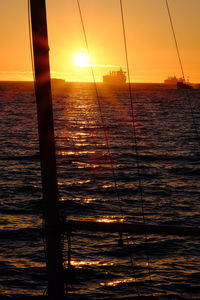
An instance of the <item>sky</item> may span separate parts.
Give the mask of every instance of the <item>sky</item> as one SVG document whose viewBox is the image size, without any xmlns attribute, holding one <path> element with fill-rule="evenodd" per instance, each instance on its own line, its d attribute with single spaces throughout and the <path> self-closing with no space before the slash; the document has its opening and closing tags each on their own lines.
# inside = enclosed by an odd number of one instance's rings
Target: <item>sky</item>
<svg viewBox="0 0 200 300">
<path fill-rule="evenodd" d="M 136 82 L 161 82 L 169 76 L 181 77 L 181 70 L 177 55 L 166 7 L 165 0 L 123 0 L 124 16 L 131 81 Z M 67 81 L 93 81 L 90 67 L 81 67 L 74 65 L 74 56 L 79 53 L 87 53 L 80 17 L 76 0 L 46 0 L 50 56 L 51 76 L 55 78 L 61 78 Z M 121 67 L 126 71 L 126 63 L 119 0 L 80 0 L 89 49 L 90 59 L 96 81 L 102 81 L 102 76 Z M 28 22 L 28 0 L 0 0 L 0 9 L 1 13 L 0 24 L 0 80 L 33 80 Z M 185 74 L 192 83 L 200 82 L 200 0 L 168 0 L 170 8 Z"/>
</svg>

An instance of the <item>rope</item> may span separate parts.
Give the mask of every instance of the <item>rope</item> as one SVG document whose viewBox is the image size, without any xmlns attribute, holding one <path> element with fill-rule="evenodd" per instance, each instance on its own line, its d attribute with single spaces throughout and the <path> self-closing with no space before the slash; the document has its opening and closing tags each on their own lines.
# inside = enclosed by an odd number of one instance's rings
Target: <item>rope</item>
<svg viewBox="0 0 200 300">
<path fill-rule="evenodd" d="M 102 108 L 98 91 L 97 84 L 95 79 L 94 72 L 92 65 L 90 65 L 93 81 L 95 89 L 95 92 L 99 110 L 101 122 L 102 122 L 103 130 L 106 144 L 106 148 L 108 153 L 108 155 L 110 162 L 113 179 L 119 205 L 120 208 L 121 218 L 124 219 L 124 214 L 122 209 L 122 205 L 119 193 L 118 185 L 117 183 L 115 167 L 114 168 L 113 161 L 112 154 L 111 154 L 108 136 L 106 129 L 106 126 L 105 121 L 103 115 Z M 84 23 L 83 16 L 79 0 L 77 0 L 77 3 L 80 17 L 81 21 L 82 29 L 83 30 L 84 38 L 87 50 L 88 56 L 90 56 L 90 51 Z"/>
<path fill-rule="evenodd" d="M 125 27 L 124 16 L 123 9 L 122 0 L 120 0 L 120 6 L 122 22 L 123 32 L 124 43 L 126 60 L 127 69 L 128 81 L 129 92 L 131 108 L 132 126 L 133 131 L 132 132 L 132 138 L 134 142 L 134 144 L 136 155 L 136 162 L 138 177 L 138 184 L 140 196 L 142 207 L 142 212 L 143 222 L 145 223 L 144 211 L 144 207 L 143 194 L 141 178 L 140 171 L 140 166 L 139 155 L 137 137 L 136 132 L 135 119 L 133 105 L 133 97 L 131 85 L 130 80 L 130 72 L 128 56 L 127 43 Z"/>
<path fill-rule="evenodd" d="M 118 201 L 120 208 L 120 212 L 124 223 L 124 213 L 123 213 L 121 200 L 119 194 L 118 187 L 116 179 L 115 169 L 113 165 L 112 158 L 109 145 L 109 142 L 106 130 L 105 122 L 103 116 L 102 109 L 101 105 L 98 91 L 97 86 L 95 79 L 94 73 L 92 65 L 91 66 L 91 70 L 94 84 L 95 88 L 96 96 L 98 102 L 98 106 L 99 108 L 101 121 L 103 126 L 104 134 L 106 142 L 106 145 L 109 156 L 112 171 L 112 175 L 114 180 L 115 189 L 117 194 Z M 89 56 L 90 54 L 89 47 L 87 37 L 83 19 L 82 13 L 80 5 L 79 0 L 77 0 L 78 7 L 81 20 L 84 37 L 88 54 Z M 134 266 L 133 255 L 131 254 L 130 256 L 131 264 L 133 268 L 134 276 L 136 284 L 136 291 L 139 297 L 140 297 L 140 294 L 138 285 L 135 272 Z M 123 239 L 122 234 L 123 233 L 119 232 L 119 245 L 123 246 Z"/>
<path fill-rule="evenodd" d="M 33 51 L 33 44 L 32 40 L 31 27 L 31 17 L 30 4 L 30 0 L 28 0 L 28 21 L 29 37 L 29 42 L 31 57 L 31 62 L 32 70 L 33 80 L 35 84 L 35 77 L 34 66 Z"/>
<path fill-rule="evenodd" d="M 183 79 L 185 80 L 185 75 L 183 67 L 182 59 L 181 58 L 178 44 L 175 32 L 173 23 L 170 10 L 168 2 L 168 0 L 165 0 L 168 13 L 169 18 L 172 31 L 173 35 L 176 48 L 177 54 L 181 69 Z"/>
<path fill-rule="evenodd" d="M 181 57 L 179 49 L 179 45 L 178 44 L 176 35 L 174 27 L 173 22 L 169 5 L 168 0 L 165 0 L 166 5 L 169 19 L 172 31 L 175 44 L 177 54 L 180 66 L 183 79 L 185 82 L 185 74 Z M 193 124 L 194 125 L 194 129 L 197 136 L 198 138 L 199 136 L 199 134 L 197 124 L 195 120 L 194 114 L 191 102 L 190 94 L 189 93 L 187 89 L 186 91 L 186 95 L 189 105 L 191 115 Z M 200 146 L 200 142 L 198 142 L 199 144 Z"/>
<path fill-rule="evenodd" d="M 128 80 L 129 91 L 131 108 L 132 124 L 132 130 L 133 128 L 132 134 L 132 138 L 134 142 L 135 151 L 136 155 L 136 161 L 138 180 L 138 185 L 141 203 L 142 213 L 143 223 L 145 224 L 144 202 L 143 196 L 143 192 L 141 176 L 140 171 L 140 161 L 139 157 L 138 144 L 136 131 L 135 120 L 133 105 L 133 96 L 131 84 L 130 79 L 130 72 L 128 56 L 128 51 L 126 33 L 124 17 L 123 6 L 122 0 L 120 0 L 120 5 L 121 17 L 123 33 L 124 45 L 125 54 L 127 70 Z M 148 267 L 149 277 L 151 284 L 151 289 L 152 287 L 152 278 L 151 273 L 150 260 L 148 254 L 146 254 L 147 258 Z M 144 234 L 145 238 L 145 242 L 147 245 L 147 235 L 146 233 Z"/>
</svg>

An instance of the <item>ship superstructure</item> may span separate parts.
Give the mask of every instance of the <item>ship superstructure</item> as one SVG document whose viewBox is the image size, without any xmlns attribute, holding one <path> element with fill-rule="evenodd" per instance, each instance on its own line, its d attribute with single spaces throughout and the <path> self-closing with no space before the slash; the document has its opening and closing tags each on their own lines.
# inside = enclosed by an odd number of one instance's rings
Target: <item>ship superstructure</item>
<svg viewBox="0 0 200 300">
<path fill-rule="evenodd" d="M 111 71 L 108 75 L 104 75 L 103 78 L 103 82 L 107 84 L 118 85 L 122 85 L 126 83 L 126 72 L 124 72 L 120 67 L 120 70 L 116 71 Z"/>
</svg>

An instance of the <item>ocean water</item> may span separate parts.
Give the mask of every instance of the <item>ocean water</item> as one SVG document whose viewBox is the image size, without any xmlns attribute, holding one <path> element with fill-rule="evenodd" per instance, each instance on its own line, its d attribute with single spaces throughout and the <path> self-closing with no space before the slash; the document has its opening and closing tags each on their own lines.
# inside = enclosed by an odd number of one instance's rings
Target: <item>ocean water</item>
<svg viewBox="0 0 200 300">
<path fill-rule="evenodd" d="M 109 222 L 123 220 L 127 222 L 143 222 L 161 225 L 200 226 L 200 186 L 199 181 L 200 173 L 199 152 L 200 90 L 166 90 L 160 85 L 133 85 L 133 107 L 136 136 L 133 130 L 133 119 L 129 93 L 127 88 L 114 89 L 98 84 L 98 100 L 93 84 L 70 84 L 65 88 L 54 91 L 53 96 L 60 209 L 67 219 L 102 221 Z M 1 243 L 1 299 L 22 299 L 26 296 L 38 296 L 46 293 L 45 247 L 41 232 L 42 224 L 41 186 L 37 128 L 36 107 L 32 83 L 6 83 L 0 82 L 0 138 L 1 146 L 0 159 L 1 225 L 0 229 Z M 175 299 L 200 299 L 200 279 L 199 238 L 195 237 L 162 236 L 156 235 L 146 236 L 123 235 L 124 245 L 118 246 L 119 234 L 73 232 L 71 239 L 71 263 L 74 268 L 67 285 L 68 299 L 132 299 L 136 298 Z M 64 264 L 67 265 L 68 244 L 64 235 L 63 250 Z"/>
</svg>

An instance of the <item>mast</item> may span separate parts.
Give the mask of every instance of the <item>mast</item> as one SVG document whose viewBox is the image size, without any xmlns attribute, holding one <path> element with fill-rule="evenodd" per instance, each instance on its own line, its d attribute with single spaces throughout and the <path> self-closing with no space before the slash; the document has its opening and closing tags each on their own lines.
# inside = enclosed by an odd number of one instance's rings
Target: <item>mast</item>
<svg viewBox="0 0 200 300">
<path fill-rule="evenodd" d="M 60 223 L 58 205 L 58 194 L 57 177 L 56 164 L 55 147 L 54 134 L 53 115 L 52 100 L 50 76 L 49 57 L 49 51 L 47 31 L 46 9 L 45 0 L 30 0 L 31 20 L 32 30 L 33 52 L 35 76 L 35 91 L 37 107 L 38 128 L 39 136 L 40 155 L 43 196 L 44 224 L 44 230 L 46 246 L 46 259 L 48 278 L 48 287 L 47 291 L 49 299 L 64 299 L 64 284 L 62 260 L 62 256 Z"/>
</svg>

